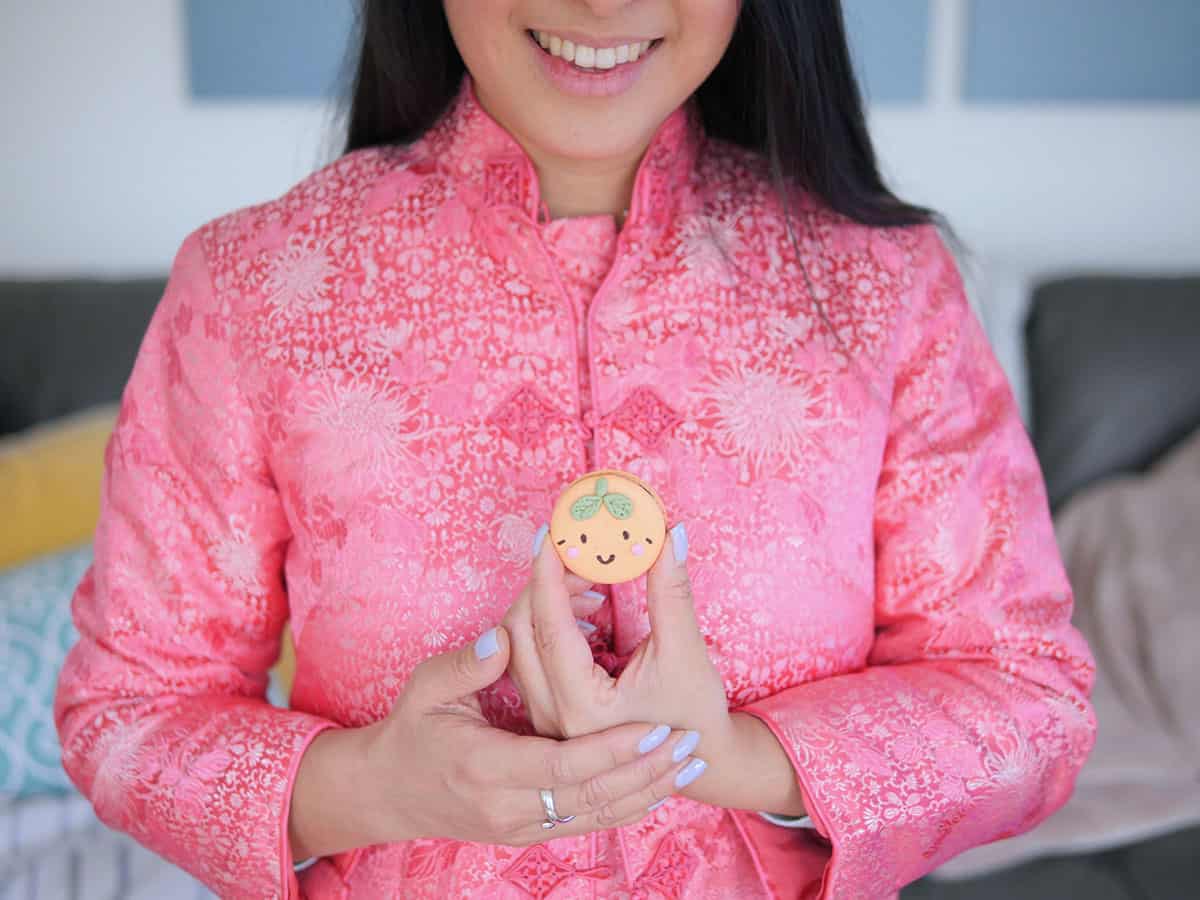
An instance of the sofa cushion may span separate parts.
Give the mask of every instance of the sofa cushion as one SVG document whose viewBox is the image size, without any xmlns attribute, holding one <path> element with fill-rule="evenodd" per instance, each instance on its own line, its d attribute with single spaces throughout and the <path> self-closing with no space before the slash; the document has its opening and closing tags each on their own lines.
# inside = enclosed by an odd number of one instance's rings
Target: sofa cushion
<svg viewBox="0 0 1200 900">
<path fill-rule="evenodd" d="M 0 569 L 92 539 L 99 513 L 105 450 L 118 415 L 118 404 L 113 402 L 85 409 L 0 438 L 0 528 Z"/>
<path fill-rule="evenodd" d="M 1025 329 L 1034 441 L 1046 480 L 1051 504 L 1055 509 L 1073 492 L 1109 473 L 1142 471 L 1200 423 L 1200 278 L 1080 277 L 1046 282 L 1037 287 Z"/>
<path fill-rule="evenodd" d="M 14 798 L 46 792 L 63 792 L 73 789 L 61 765 L 61 753 L 53 716 L 53 705 L 58 675 L 67 653 L 78 637 L 71 618 L 70 597 L 94 558 L 91 542 L 39 557 L 24 565 L 0 571 L 0 808 Z"/>
<path fill-rule="evenodd" d="M 0 281 L 0 434 L 12 433 L 67 413 L 119 399 L 152 314 L 165 288 L 165 278 L 147 278 L 121 281 L 90 280 Z"/>
</svg>

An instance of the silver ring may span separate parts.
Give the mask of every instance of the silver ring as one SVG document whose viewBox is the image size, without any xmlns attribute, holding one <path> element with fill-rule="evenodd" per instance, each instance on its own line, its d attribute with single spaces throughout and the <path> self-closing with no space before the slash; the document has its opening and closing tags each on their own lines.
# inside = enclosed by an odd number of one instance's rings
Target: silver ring
<svg viewBox="0 0 1200 900">
<path fill-rule="evenodd" d="M 539 793 L 546 817 L 542 824 L 543 829 L 551 829 L 558 824 L 563 824 L 571 822 L 575 819 L 575 815 L 563 817 L 558 815 L 555 807 L 552 789 L 544 789 L 539 789 Z"/>
</svg>

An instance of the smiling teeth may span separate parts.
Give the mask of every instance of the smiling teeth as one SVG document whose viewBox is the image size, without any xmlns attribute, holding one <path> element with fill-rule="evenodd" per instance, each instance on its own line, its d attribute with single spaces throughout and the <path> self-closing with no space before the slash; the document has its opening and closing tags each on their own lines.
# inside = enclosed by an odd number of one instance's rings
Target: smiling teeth
<svg viewBox="0 0 1200 900">
<path fill-rule="evenodd" d="M 644 41 L 607 48 L 596 48 L 572 42 L 546 32 L 536 31 L 534 34 L 540 46 L 553 56 L 561 58 L 583 69 L 610 69 L 621 64 L 634 62 L 649 49 L 652 41 Z"/>
</svg>

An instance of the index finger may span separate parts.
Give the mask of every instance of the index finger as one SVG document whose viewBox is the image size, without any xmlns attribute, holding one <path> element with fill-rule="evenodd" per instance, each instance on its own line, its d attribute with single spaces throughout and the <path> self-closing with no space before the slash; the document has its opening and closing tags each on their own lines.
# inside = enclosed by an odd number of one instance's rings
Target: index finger
<svg viewBox="0 0 1200 900">
<path fill-rule="evenodd" d="M 660 746 L 671 734 L 670 726 L 647 723 L 627 723 L 587 735 L 561 740 L 537 737 L 517 737 L 525 746 L 514 746 L 512 780 L 517 787 L 548 788 L 575 785 L 632 761 Z"/>
<path fill-rule="evenodd" d="M 538 655 L 556 700 L 583 702 L 593 682 L 593 655 L 587 640 L 579 630 L 564 577 L 565 570 L 555 550 L 544 539 L 542 549 L 534 559 L 528 586 L 531 620 Z"/>
<path fill-rule="evenodd" d="M 593 588 L 595 582 L 586 579 L 579 575 L 564 568 L 564 581 L 569 593 L 574 594 Z"/>
</svg>

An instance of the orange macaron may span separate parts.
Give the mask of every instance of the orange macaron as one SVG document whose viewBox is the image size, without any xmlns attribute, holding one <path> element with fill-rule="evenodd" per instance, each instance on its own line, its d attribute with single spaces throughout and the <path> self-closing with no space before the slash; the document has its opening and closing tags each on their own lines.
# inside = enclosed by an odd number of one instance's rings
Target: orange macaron
<svg viewBox="0 0 1200 900">
<path fill-rule="evenodd" d="M 666 508 L 658 494 L 636 475 L 620 470 L 606 469 L 589 472 L 568 485 L 559 496 L 551 514 L 549 536 L 565 568 L 594 583 L 613 584 L 632 580 L 647 572 L 655 563 L 664 545 L 667 528 Z"/>
</svg>

